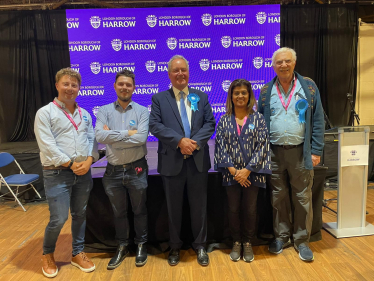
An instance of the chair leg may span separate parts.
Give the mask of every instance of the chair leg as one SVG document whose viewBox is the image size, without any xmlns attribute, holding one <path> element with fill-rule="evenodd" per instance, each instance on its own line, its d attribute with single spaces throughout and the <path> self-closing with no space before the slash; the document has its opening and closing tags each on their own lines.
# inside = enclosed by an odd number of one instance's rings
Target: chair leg
<svg viewBox="0 0 374 281">
<path fill-rule="evenodd" d="M 17 186 L 16 193 L 16 198 L 18 198 L 18 197 L 19 191 L 18 193 L 19 189 L 19 186 Z M 16 201 L 16 200 L 15 199 L 15 201 Z"/>
<path fill-rule="evenodd" d="M 26 212 L 26 210 L 21 203 L 18 198 L 14 193 L 8 184 L 5 185 L 8 187 L 8 188 L 10 192 L 11 192 L 15 199 L 25 212 Z"/>
<path fill-rule="evenodd" d="M 34 191 L 35 191 L 39 198 L 41 198 L 40 194 L 38 192 L 32 184 L 30 184 L 32 187 Z"/>
</svg>

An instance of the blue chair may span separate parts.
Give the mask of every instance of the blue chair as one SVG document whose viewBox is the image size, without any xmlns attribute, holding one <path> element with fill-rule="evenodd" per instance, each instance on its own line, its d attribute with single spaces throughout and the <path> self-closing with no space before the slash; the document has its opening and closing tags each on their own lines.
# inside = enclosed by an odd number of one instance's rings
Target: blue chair
<svg viewBox="0 0 374 281">
<path fill-rule="evenodd" d="M 10 164 L 14 161 L 18 167 L 21 173 L 12 175 L 5 177 L 0 173 L 0 188 L 4 184 L 10 191 L 0 196 L 0 198 L 7 194 L 11 193 L 15 199 L 26 213 L 26 210 L 18 199 L 18 195 L 23 193 L 28 190 L 32 188 L 41 199 L 40 195 L 31 183 L 39 179 L 39 174 L 25 174 L 19 164 L 11 154 L 4 152 L 0 153 L 0 168 L 1 168 Z M 19 187 L 28 186 L 28 185 L 32 186 L 28 188 L 19 193 Z M 10 187 L 18 187 L 13 189 Z"/>
</svg>

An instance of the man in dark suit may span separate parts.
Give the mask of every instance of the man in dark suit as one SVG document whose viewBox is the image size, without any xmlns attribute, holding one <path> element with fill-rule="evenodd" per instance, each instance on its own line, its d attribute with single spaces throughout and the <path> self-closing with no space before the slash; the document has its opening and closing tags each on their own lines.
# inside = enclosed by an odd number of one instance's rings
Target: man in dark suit
<svg viewBox="0 0 374 281">
<path fill-rule="evenodd" d="M 190 208 L 190 212 L 193 236 L 195 240 L 192 244 L 197 253 L 197 260 L 199 264 L 205 266 L 209 264 L 209 258 L 205 249 L 207 233 L 207 220 L 206 216 L 208 171 L 211 166 L 209 152 L 208 141 L 214 132 L 215 128 L 215 120 L 206 94 L 198 90 L 188 87 L 189 73 L 188 61 L 182 56 L 176 55 L 169 60 L 168 67 L 168 74 L 172 85 L 171 89 L 158 93 L 152 97 L 152 107 L 149 125 L 151 133 L 158 138 L 158 171 L 162 177 L 167 203 L 169 219 L 169 230 L 170 238 L 169 245 L 171 249 L 168 259 L 169 265 L 178 265 L 180 258 L 180 249 L 183 243 L 180 238 L 181 225 L 182 221 L 183 195 L 186 186 Z"/>
</svg>

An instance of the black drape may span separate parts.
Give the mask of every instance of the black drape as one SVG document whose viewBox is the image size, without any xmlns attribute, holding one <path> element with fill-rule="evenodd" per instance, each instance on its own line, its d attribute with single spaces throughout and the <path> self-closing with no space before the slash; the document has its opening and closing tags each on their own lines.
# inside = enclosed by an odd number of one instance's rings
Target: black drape
<svg viewBox="0 0 374 281">
<path fill-rule="evenodd" d="M 37 110 L 44 105 L 53 100 L 56 95 L 56 90 L 54 86 L 54 75 L 59 69 L 70 66 L 70 59 L 68 45 L 68 37 L 66 25 L 66 15 L 64 10 L 59 11 L 14 11 L 0 12 L 0 90 L 0 142 L 31 140 L 35 139 L 33 128 L 34 118 Z"/>
<path fill-rule="evenodd" d="M 341 126 L 350 125 L 351 109 L 347 97 L 347 93 L 352 93 L 355 100 L 356 93 L 357 45 L 357 10 L 355 5 L 346 5 L 309 5 L 281 6 L 281 46 L 286 46 L 295 49 L 297 56 L 297 61 L 295 70 L 304 76 L 312 78 L 316 83 L 320 90 L 323 107 L 333 126 Z"/>
</svg>

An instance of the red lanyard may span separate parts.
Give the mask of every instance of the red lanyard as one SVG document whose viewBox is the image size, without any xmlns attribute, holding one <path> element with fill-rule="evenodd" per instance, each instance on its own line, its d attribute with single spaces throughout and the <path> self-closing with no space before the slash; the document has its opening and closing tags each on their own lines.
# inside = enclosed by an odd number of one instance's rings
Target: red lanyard
<svg viewBox="0 0 374 281">
<path fill-rule="evenodd" d="M 276 83 L 276 87 L 278 94 L 279 97 L 282 104 L 286 111 L 287 111 L 287 109 L 289 105 L 293 95 L 296 85 L 297 80 L 295 77 L 294 84 L 294 85 L 292 89 L 289 97 L 287 103 L 287 104 L 286 106 L 281 93 L 278 86 L 278 83 Z"/>
<path fill-rule="evenodd" d="M 241 133 L 241 130 L 237 121 L 237 129 L 239 137 Z M 245 116 L 243 120 L 242 129 L 245 124 L 247 120 L 247 116 Z"/>
<path fill-rule="evenodd" d="M 80 115 L 81 121 L 77 126 L 75 122 L 72 118 L 56 101 L 53 101 L 54 104 L 58 107 L 64 112 L 66 116 L 70 121 L 78 132 L 78 127 L 79 127 L 82 121 L 82 113 L 80 107 L 77 105 L 78 110 Z"/>
</svg>

